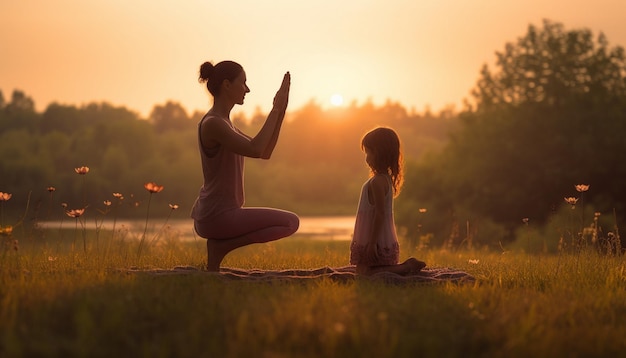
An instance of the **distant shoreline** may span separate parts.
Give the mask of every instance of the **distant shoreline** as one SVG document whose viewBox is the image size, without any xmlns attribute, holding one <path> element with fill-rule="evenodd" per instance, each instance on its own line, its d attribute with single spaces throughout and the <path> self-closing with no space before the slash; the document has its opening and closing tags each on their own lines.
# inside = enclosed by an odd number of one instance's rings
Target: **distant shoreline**
<svg viewBox="0 0 626 358">
<path fill-rule="evenodd" d="M 350 240 L 352 234 L 354 223 L 354 215 L 348 215 L 344 216 L 300 216 L 300 226 L 295 235 L 309 237 L 313 239 Z M 165 229 L 178 232 L 182 240 L 192 240 L 200 238 L 193 231 L 193 219 L 171 219 L 167 221 L 163 218 L 148 220 L 148 233 L 155 233 L 159 230 Z M 140 234 L 144 231 L 146 221 L 141 219 L 120 219 L 116 221 L 109 219 L 97 222 L 91 219 L 83 223 L 78 223 L 79 228 L 85 227 L 90 230 L 94 230 L 98 228 L 102 230 L 113 230 L 115 224 L 115 230 L 126 230 Z M 37 224 L 42 228 L 49 229 L 74 229 L 76 224 L 74 219 L 59 221 L 42 221 Z"/>
</svg>

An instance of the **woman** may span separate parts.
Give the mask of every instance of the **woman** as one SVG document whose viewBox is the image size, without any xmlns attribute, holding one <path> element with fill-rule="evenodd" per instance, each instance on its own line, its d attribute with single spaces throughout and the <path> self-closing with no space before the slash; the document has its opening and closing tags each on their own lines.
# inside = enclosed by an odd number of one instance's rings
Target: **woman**
<svg viewBox="0 0 626 358">
<path fill-rule="evenodd" d="M 207 239 L 207 270 L 212 271 L 219 271 L 222 260 L 230 251 L 249 244 L 268 242 L 292 235 L 299 227 L 299 219 L 296 214 L 286 211 L 268 208 L 244 208 L 243 167 L 244 157 L 269 159 L 276 145 L 287 107 L 290 85 L 290 75 L 288 71 L 284 76 L 282 83 L 274 99 L 273 107 L 260 131 L 253 137 L 249 137 L 236 128 L 230 120 L 230 113 L 235 104 L 243 105 L 245 95 L 251 91 L 246 84 L 246 75 L 241 65 L 231 61 L 223 61 L 216 65 L 206 62 L 200 66 L 199 82 L 206 82 L 207 88 L 214 99 L 213 105 L 199 123 L 199 145 L 204 181 L 191 213 L 196 231 L 200 236 Z"/>
</svg>

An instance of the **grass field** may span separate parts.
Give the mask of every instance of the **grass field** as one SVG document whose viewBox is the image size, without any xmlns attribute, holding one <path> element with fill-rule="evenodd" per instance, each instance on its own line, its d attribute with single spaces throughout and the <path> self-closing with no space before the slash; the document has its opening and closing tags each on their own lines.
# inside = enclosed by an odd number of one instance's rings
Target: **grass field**
<svg viewBox="0 0 626 358">
<path fill-rule="evenodd" d="M 520 252 L 456 251 L 429 250 L 411 253 L 434 267 L 451 267 L 467 271 L 478 279 L 475 284 L 415 284 L 401 286 L 361 279 L 345 283 L 322 279 L 299 283 L 230 281 L 207 275 L 166 275 L 128 274 L 119 268 L 170 268 L 177 265 L 202 266 L 204 258 L 204 241 L 179 242 L 174 234 L 146 244 L 140 254 L 136 240 L 113 237 L 107 232 L 81 234 L 70 230 L 63 233 L 51 230 L 25 236 L 15 245 L 12 238 L 6 237 L 0 259 L 0 356 L 5 357 L 521 357 L 559 357 L 626 356 L 626 263 L 623 256 L 607 257 L 588 250 L 578 254 L 530 255 Z M 350 242 L 313 240 L 297 236 L 272 243 L 247 247 L 228 255 L 223 266 L 260 269 L 307 268 L 347 265 Z"/>
</svg>

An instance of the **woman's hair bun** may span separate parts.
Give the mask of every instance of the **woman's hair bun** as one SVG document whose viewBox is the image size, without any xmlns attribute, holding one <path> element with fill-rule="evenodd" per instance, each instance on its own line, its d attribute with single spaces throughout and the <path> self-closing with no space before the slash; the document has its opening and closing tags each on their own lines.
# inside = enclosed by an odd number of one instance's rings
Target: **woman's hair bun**
<svg viewBox="0 0 626 358">
<path fill-rule="evenodd" d="M 226 61 L 222 61 L 214 65 L 209 62 L 204 62 L 200 67 L 198 82 L 205 83 L 208 90 L 214 97 L 219 95 L 220 91 L 220 88 L 225 80 L 234 81 L 244 71 L 241 65 L 233 61 L 228 60 Z"/>
<path fill-rule="evenodd" d="M 213 73 L 214 69 L 215 68 L 213 64 L 209 62 L 205 62 L 200 66 L 199 77 L 199 82 L 208 82 L 209 79 Z"/>
</svg>

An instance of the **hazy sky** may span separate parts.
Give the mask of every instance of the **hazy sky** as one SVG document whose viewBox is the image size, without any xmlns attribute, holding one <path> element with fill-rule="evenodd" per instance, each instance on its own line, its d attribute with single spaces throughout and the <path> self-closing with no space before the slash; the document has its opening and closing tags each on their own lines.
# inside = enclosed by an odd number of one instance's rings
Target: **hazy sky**
<svg viewBox="0 0 626 358">
<path fill-rule="evenodd" d="M 104 101 L 138 111 L 146 117 L 154 105 L 170 100 L 179 101 L 189 112 L 209 109 L 211 98 L 197 79 L 200 64 L 205 61 L 235 60 L 245 67 L 251 91 L 242 109 L 250 113 L 258 106 L 267 111 L 285 70 L 292 73 L 292 91 L 290 109 L 297 109 L 312 99 L 324 106 L 330 105 L 330 97 L 336 92 L 349 101 L 383 103 L 389 99 L 420 111 L 427 105 L 436 111 L 451 103 L 459 108 L 478 78 L 479 68 L 485 63 L 493 63 L 497 51 L 526 33 L 529 24 L 541 26 L 543 18 L 563 23 L 567 29 L 590 28 L 596 35 L 604 31 L 611 45 L 626 46 L 625 0 L 419 0 L 190 0 L 0 0 L 0 89 L 8 101 L 14 89 L 21 89 L 34 99 L 38 110 L 43 110 L 52 102 L 79 106 L 94 101 Z"/>
</svg>

